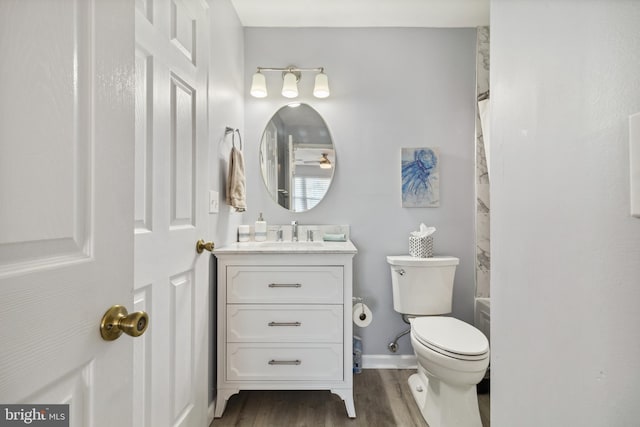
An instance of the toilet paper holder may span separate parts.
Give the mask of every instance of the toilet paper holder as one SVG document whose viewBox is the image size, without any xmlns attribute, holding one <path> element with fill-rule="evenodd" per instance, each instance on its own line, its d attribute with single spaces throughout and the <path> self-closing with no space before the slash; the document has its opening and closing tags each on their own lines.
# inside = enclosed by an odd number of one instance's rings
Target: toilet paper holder
<svg viewBox="0 0 640 427">
<path fill-rule="evenodd" d="M 364 299 L 359 297 L 354 297 L 353 300 L 354 303 L 352 309 L 352 320 L 355 325 L 362 328 L 366 327 L 370 325 L 373 319 L 373 314 L 370 308 L 364 303 Z"/>
<path fill-rule="evenodd" d="M 360 320 L 364 321 L 366 318 L 367 317 L 365 312 L 364 303 L 364 298 L 360 297 L 353 297 L 352 299 L 354 303 L 362 303 L 361 308 L 362 308 L 362 312 L 358 316 Z"/>
</svg>

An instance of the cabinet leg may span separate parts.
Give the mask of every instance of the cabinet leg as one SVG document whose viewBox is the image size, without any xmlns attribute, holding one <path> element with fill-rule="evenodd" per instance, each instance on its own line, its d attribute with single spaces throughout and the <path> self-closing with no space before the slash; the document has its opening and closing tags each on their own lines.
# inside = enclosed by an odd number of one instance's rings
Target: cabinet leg
<svg viewBox="0 0 640 427">
<path fill-rule="evenodd" d="M 240 391 L 237 389 L 218 389 L 216 397 L 216 401 L 214 414 L 214 418 L 221 418 L 225 409 L 229 398 L 233 395 L 238 393 Z"/>
<path fill-rule="evenodd" d="M 351 389 L 332 389 L 331 392 L 339 396 L 344 402 L 346 408 L 347 414 L 349 418 L 356 418 L 355 403 L 354 405 L 353 390 Z"/>
</svg>

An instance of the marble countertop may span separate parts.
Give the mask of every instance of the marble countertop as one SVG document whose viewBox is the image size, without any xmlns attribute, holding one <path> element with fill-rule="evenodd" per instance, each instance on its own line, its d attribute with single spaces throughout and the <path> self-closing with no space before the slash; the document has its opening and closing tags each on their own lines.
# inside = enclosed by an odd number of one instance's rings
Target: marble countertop
<svg viewBox="0 0 640 427">
<path fill-rule="evenodd" d="M 229 254 L 271 254 L 288 253 L 337 254 L 342 254 L 357 253 L 357 249 L 351 241 L 347 240 L 346 242 L 318 241 L 306 242 L 307 241 L 294 242 L 290 241 L 238 242 L 220 248 L 216 248 L 212 253 Z"/>
</svg>

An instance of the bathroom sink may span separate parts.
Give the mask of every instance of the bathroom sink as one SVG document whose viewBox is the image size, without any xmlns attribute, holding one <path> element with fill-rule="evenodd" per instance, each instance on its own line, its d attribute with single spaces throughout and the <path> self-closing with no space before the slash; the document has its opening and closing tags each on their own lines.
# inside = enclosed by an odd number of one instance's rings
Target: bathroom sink
<svg viewBox="0 0 640 427">
<path fill-rule="evenodd" d="M 271 248 L 282 248 L 292 249 L 299 248 L 297 249 L 313 248 L 317 248 L 323 246 L 325 242 L 319 241 L 301 241 L 297 242 L 285 241 L 269 241 L 265 242 L 255 242 L 256 247 Z"/>
<path fill-rule="evenodd" d="M 243 253 L 252 254 L 285 253 L 298 254 L 321 253 L 357 253 L 357 250 L 350 240 L 345 242 L 306 241 L 292 242 L 292 241 L 238 242 L 232 244 L 225 247 L 217 248 L 213 251 L 216 253 Z"/>
</svg>

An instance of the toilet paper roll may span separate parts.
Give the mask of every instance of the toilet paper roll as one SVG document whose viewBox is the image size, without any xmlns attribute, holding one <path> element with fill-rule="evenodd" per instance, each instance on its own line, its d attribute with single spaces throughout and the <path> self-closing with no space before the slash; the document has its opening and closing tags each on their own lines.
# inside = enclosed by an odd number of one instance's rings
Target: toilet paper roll
<svg viewBox="0 0 640 427">
<path fill-rule="evenodd" d="M 367 327 L 371 323 L 372 319 L 372 313 L 369 307 L 362 303 L 358 303 L 353 306 L 353 321 L 356 326 L 363 327 Z"/>
</svg>

